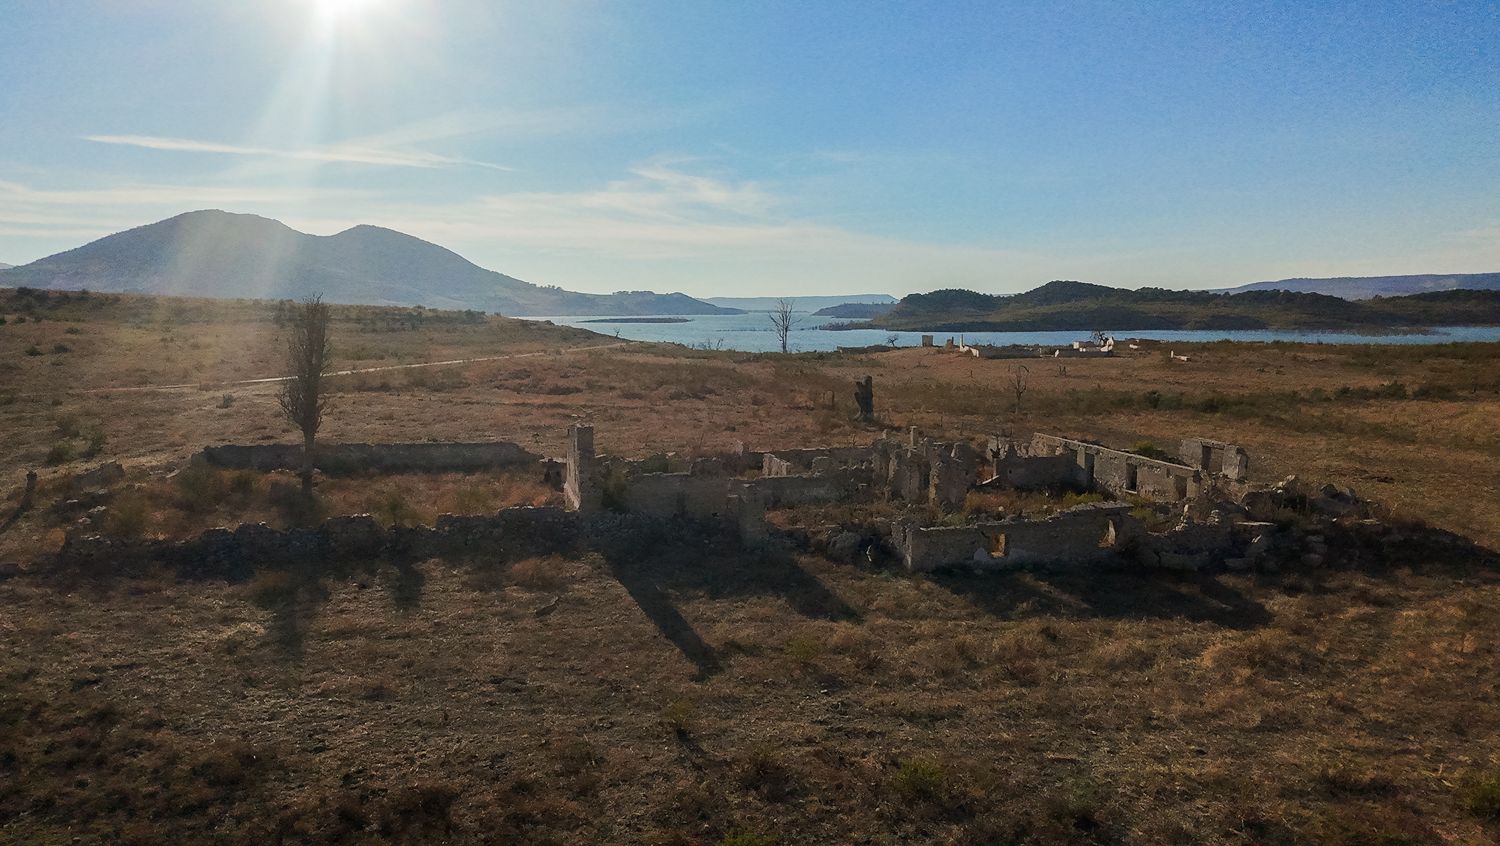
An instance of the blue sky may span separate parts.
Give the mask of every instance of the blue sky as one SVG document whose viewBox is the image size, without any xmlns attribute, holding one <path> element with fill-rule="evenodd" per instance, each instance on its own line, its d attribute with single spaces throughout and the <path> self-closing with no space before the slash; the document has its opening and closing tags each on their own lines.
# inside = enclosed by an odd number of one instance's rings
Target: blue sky
<svg viewBox="0 0 1500 846">
<path fill-rule="evenodd" d="M 506 2 L 502 0 L 72 0 L 6 0 L 0 33 L 0 262 L 26 262 L 121 229 L 202 207 L 261 214 L 320 235 L 371 222 L 443 244 L 482 265 L 534 282 L 590 291 L 650 288 L 705 296 L 920 291 L 949 286 L 1008 293 L 1062 277 L 1129 286 L 1216 287 L 1277 277 L 1500 270 L 1500 3 L 1258 3 Z"/>
</svg>

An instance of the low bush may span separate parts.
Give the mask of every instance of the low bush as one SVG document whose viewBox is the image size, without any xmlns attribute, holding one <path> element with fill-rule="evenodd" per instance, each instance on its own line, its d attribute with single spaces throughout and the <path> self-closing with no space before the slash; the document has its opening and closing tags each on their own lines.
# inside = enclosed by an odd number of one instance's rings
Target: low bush
<svg viewBox="0 0 1500 846">
<path fill-rule="evenodd" d="M 1468 779 L 1462 790 L 1462 796 L 1465 807 L 1472 813 L 1491 821 L 1500 822 L 1500 769 L 1495 769 Z"/>
<path fill-rule="evenodd" d="M 149 511 L 145 497 L 137 492 L 129 491 L 115 498 L 108 508 L 106 515 L 105 528 L 110 534 L 124 538 L 138 538 L 144 534 L 149 518 Z"/>
<path fill-rule="evenodd" d="M 788 657 L 800 663 L 808 663 L 820 656 L 824 651 L 822 642 L 813 636 L 802 634 L 791 636 L 787 641 L 785 647 L 785 652 Z"/>
<path fill-rule="evenodd" d="M 946 805 L 952 797 L 952 788 L 949 775 L 941 765 L 929 759 L 919 758 L 910 758 L 901 762 L 892 779 L 892 786 L 898 794 L 911 803 Z"/>
<path fill-rule="evenodd" d="M 206 513 L 215 510 L 228 496 L 229 486 L 224 474 L 219 470 L 204 464 L 193 464 L 176 474 L 174 481 L 177 492 L 176 503 L 180 509 L 193 513 Z"/>
<path fill-rule="evenodd" d="M 107 437 L 103 430 L 95 426 L 87 432 L 85 436 L 86 442 L 83 454 L 86 457 L 93 457 L 102 453 L 107 441 Z"/>
<path fill-rule="evenodd" d="M 263 607 L 280 607 L 290 602 L 295 598 L 299 588 L 299 581 L 295 575 L 285 570 L 263 570 L 256 573 L 246 585 L 245 591 L 253 602 Z"/>
<path fill-rule="evenodd" d="M 521 587 L 533 590 L 554 590 L 562 585 L 563 581 L 559 572 L 562 561 L 554 556 L 546 558 L 529 558 L 514 563 L 509 570 L 511 582 Z"/>
<path fill-rule="evenodd" d="M 45 463 L 49 466 L 54 466 L 69 462 L 74 459 L 74 449 L 71 443 L 63 441 L 52 444 L 45 457 Z"/>
<path fill-rule="evenodd" d="M 683 697 L 679 697 L 672 700 L 663 710 L 661 714 L 661 723 L 678 734 L 683 735 L 690 733 L 696 722 L 697 711 L 695 703 L 690 699 Z"/>
</svg>

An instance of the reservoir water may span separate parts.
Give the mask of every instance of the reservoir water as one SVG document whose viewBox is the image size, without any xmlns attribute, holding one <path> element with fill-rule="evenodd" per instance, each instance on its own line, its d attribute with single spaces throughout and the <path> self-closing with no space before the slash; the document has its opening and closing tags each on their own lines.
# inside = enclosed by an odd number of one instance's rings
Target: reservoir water
<svg viewBox="0 0 1500 846">
<path fill-rule="evenodd" d="M 730 315 L 685 316 L 685 323 L 597 323 L 603 318 L 584 316 L 530 318 L 586 329 L 631 340 L 667 342 L 751 352 L 778 351 L 779 344 L 767 312 Z M 1427 344 L 1463 341 L 1500 341 L 1500 327 L 1442 327 L 1420 334 L 1356 334 L 1348 333 L 1268 330 L 1135 330 L 1108 332 L 1120 339 L 1129 337 L 1196 342 L 1226 340 L 1257 342 L 1284 341 L 1347 344 Z M 897 346 L 919 346 L 922 333 L 875 330 L 831 330 L 823 327 L 840 320 L 801 313 L 790 337 L 790 349 L 799 352 L 832 350 L 841 346 L 852 347 L 885 344 L 894 334 Z M 972 344 L 1028 344 L 1064 346 L 1088 337 L 1088 331 L 1044 331 L 1040 332 L 1000 332 L 934 333 L 940 345 L 946 337 L 960 337 Z"/>
</svg>

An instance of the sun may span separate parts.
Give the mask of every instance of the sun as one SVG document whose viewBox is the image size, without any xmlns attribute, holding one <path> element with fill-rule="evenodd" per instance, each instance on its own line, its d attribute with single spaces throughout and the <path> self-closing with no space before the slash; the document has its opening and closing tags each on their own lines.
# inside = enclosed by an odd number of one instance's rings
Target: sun
<svg viewBox="0 0 1500 846">
<path fill-rule="evenodd" d="M 332 23 L 358 17 L 368 12 L 375 6 L 379 4 L 382 0 L 313 0 L 315 6 L 320 17 L 326 22 Z"/>
</svg>

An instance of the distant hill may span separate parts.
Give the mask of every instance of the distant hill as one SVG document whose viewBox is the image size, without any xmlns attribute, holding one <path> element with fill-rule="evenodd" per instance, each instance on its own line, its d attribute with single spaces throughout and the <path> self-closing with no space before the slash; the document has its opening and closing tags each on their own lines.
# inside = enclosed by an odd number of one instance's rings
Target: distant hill
<svg viewBox="0 0 1500 846">
<path fill-rule="evenodd" d="M 855 303 L 881 303 L 894 305 L 898 298 L 887 294 L 853 294 L 838 296 L 741 297 L 708 297 L 703 300 L 717 306 L 756 312 L 775 310 L 779 299 L 786 299 L 792 302 L 794 310 L 815 312 L 826 307 Z"/>
<path fill-rule="evenodd" d="M 0 270 L 10 269 L 15 266 L 6 263 L 0 262 Z"/>
<path fill-rule="evenodd" d="M 1131 290 L 1071 281 L 1055 281 L 1024 293 L 1008 296 L 987 295 L 965 290 L 944 290 L 907 296 L 886 314 L 854 327 L 915 331 L 999 331 L 1191 329 L 1274 329 L 1363 331 L 1385 329 L 1409 329 L 1441 325 L 1500 325 L 1500 290 L 1450 290 L 1356 302 L 1324 294 L 1260 289 L 1236 294 L 1151 288 Z"/>
<path fill-rule="evenodd" d="M 870 319 L 884 315 L 895 307 L 896 303 L 866 303 L 850 302 L 823 308 L 813 313 L 817 316 L 821 316 L 850 319 Z"/>
<path fill-rule="evenodd" d="M 319 292 L 330 302 L 481 310 L 511 315 L 590 315 L 707 314 L 732 312 L 683 295 L 638 291 L 599 295 L 538 286 L 477 266 L 448 249 L 393 230 L 363 224 L 331 236 L 307 235 L 268 218 L 214 210 L 192 212 L 109 236 L 29 264 L 0 271 L 0 286 L 219 297 L 301 298 Z"/>
<path fill-rule="evenodd" d="M 1477 273 L 1473 274 L 1431 274 L 1363 277 L 1313 278 L 1296 278 L 1252 283 L 1224 290 L 1229 293 L 1263 290 L 1277 290 L 1324 294 L 1357 300 L 1448 290 L 1500 290 L 1500 273 Z"/>
</svg>

